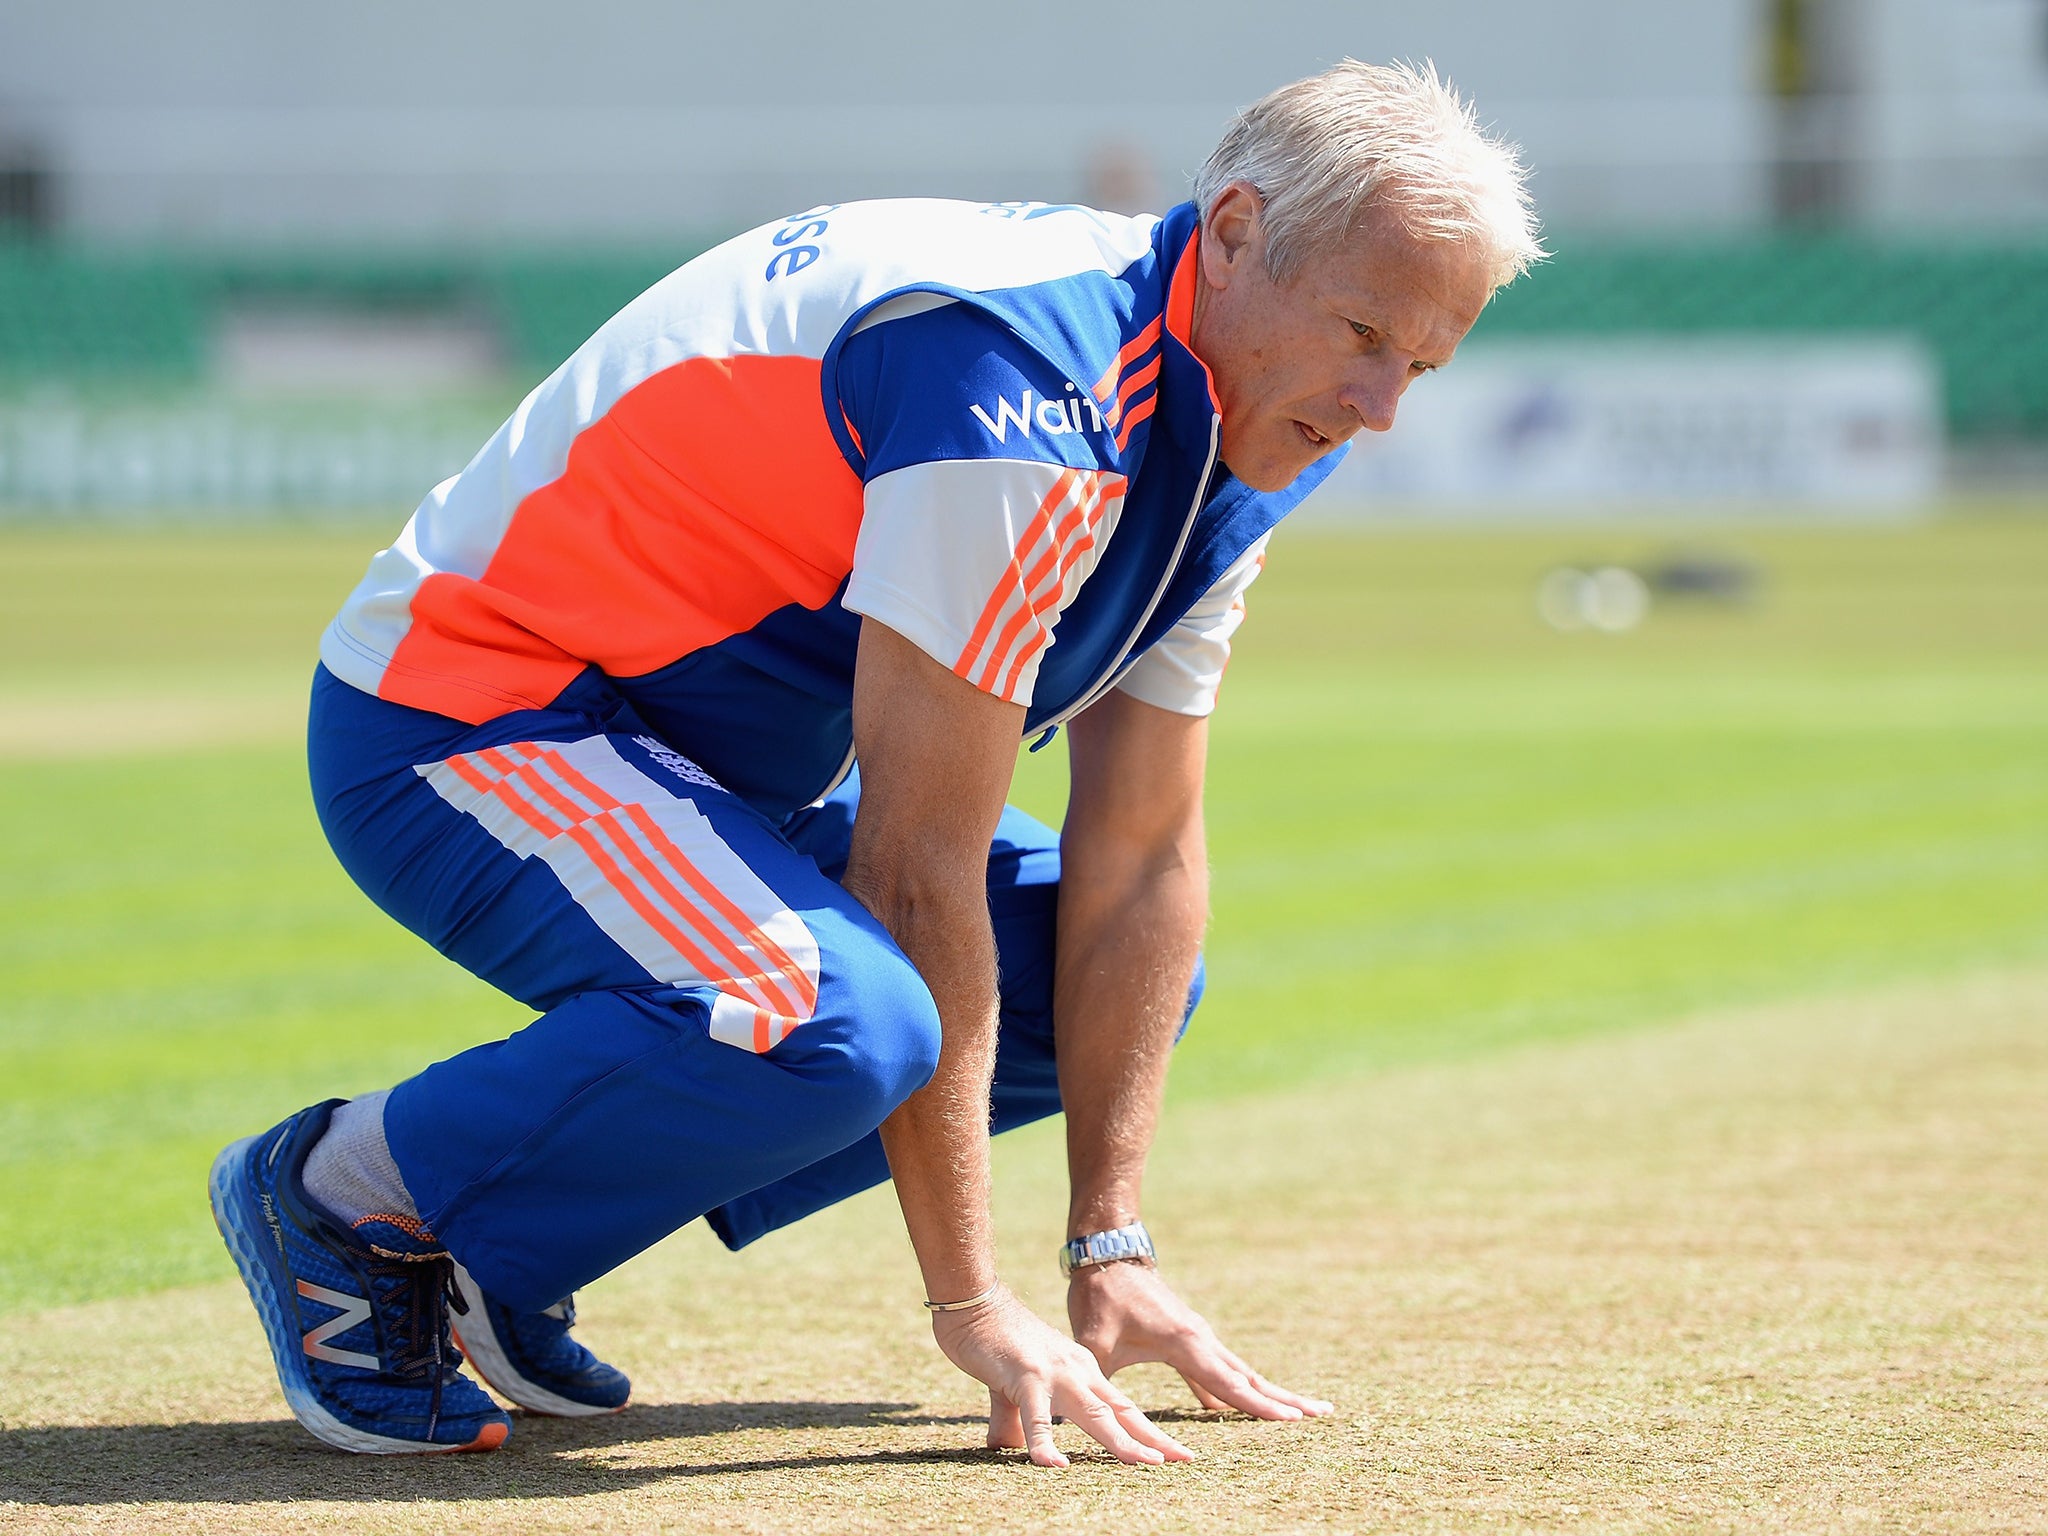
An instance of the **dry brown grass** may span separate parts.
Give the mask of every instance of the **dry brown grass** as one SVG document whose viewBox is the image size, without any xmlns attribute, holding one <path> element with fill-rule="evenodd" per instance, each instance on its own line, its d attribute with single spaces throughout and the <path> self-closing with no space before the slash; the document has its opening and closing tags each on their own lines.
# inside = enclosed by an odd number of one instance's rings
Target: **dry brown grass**
<svg viewBox="0 0 2048 1536">
<path fill-rule="evenodd" d="M 1137 1373 L 1133 1389 L 1202 1454 L 1192 1467 L 1135 1471 L 1087 1457 L 1058 1474 L 979 1450 L 979 1396 L 929 1348 L 900 1228 L 885 1194 L 866 1198 L 732 1259 L 695 1231 L 645 1257 L 586 1296 L 586 1333 L 637 1377 L 637 1406 L 594 1425 L 523 1419 L 501 1454 L 395 1463 L 331 1454 L 285 1420 L 253 1318 L 232 1283 L 0 1321 L 0 1501 L 0 1527 L 164 1530 L 1187 1531 L 2036 1531 L 2048 1529 L 2048 976 L 2034 973 L 1737 1015 L 1176 1113 L 1163 1137 L 1148 1213 L 1187 1292 L 1273 1375 L 1338 1399 L 1336 1421 L 1277 1427 L 1195 1412 L 1170 1376 Z M 1044 1308 L 1056 1304 L 1057 1139 L 1043 1129 L 1010 1140 L 1001 1163 L 1010 1271 Z"/>
</svg>

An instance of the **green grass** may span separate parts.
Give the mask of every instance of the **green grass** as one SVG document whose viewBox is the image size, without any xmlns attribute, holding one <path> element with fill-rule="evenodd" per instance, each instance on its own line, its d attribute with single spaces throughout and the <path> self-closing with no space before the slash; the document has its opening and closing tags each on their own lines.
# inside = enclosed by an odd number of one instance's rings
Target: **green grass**
<svg viewBox="0 0 2048 1536">
<path fill-rule="evenodd" d="M 1176 1093 L 1207 1096 L 1575 1032 L 1647 1023 L 1706 1006 L 2048 956 L 2048 518 L 1978 516 L 1889 531 L 1749 530 L 1696 540 L 1757 561 L 1765 586 L 1747 608 L 1671 605 L 1629 636 L 1553 635 L 1533 619 L 1533 582 L 1555 560 L 1633 558 L 1651 545 L 1611 532 L 1285 533 L 1259 589 L 1215 729 L 1209 808 L 1216 905 L 1209 997 L 1176 1070 Z M 199 1192 L 213 1150 L 307 1100 L 385 1084 L 464 1044 L 517 1027 L 525 1011 L 456 971 L 370 907 L 332 863 L 313 821 L 292 731 L 318 628 L 359 571 L 376 535 L 261 533 L 0 536 L 0 714 L 21 701 L 247 696 L 276 701 L 276 743 L 202 752 L 125 751 L 0 762 L 0 1304 L 0 1309 L 103 1296 L 227 1274 Z M 1019 800 L 1057 814 L 1061 753 L 1026 758 Z"/>
<path fill-rule="evenodd" d="M 1748 610 L 1672 605 L 1630 636 L 1554 635 L 1529 617 L 1534 576 L 1559 555 L 1627 558 L 1648 552 L 1641 539 L 1526 534 L 1282 544 L 1234 665 L 1213 751 L 1214 1001 L 1181 1083 L 1196 1092 L 1658 1018 L 1707 1005 L 1865 984 L 1901 973 L 2048 954 L 2048 523 L 1979 522 L 1902 531 L 1756 534 L 1715 541 L 1758 562 L 1767 585 Z"/>
</svg>

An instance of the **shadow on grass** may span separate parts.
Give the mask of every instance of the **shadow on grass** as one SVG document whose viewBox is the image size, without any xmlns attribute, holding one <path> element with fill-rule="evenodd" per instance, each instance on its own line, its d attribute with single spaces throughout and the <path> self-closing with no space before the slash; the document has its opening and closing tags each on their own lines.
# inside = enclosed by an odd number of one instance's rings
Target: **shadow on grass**
<svg viewBox="0 0 2048 1536">
<path fill-rule="evenodd" d="M 0 1504 L 70 1507 L 154 1503 L 262 1503 L 301 1500 L 370 1503 L 413 1503 L 453 1500 L 577 1497 L 623 1491 L 676 1478 L 865 1465 L 972 1464 L 1003 1456 L 974 1446 L 793 1454 L 785 1457 L 616 1466 L 601 1453 L 611 1447 L 765 1430 L 874 1429 L 951 1425 L 978 1430 L 982 1417 L 916 1413 L 914 1404 L 878 1402 L 770 1402 L 640 1405 L 601 1419 L 564 1420 L 519 1414 L 508 1445 L 492 1454 L 378 1457 L 348 1455 L 320 1444 L 292 1421 L 0 1428 Z"/>
</svg>

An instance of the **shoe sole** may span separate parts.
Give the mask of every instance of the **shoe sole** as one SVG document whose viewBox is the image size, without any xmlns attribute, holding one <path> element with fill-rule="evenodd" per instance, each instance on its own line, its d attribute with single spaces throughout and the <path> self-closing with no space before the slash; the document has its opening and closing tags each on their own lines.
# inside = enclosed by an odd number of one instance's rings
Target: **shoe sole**
<svg viewBox="0 0 2048 1536">
<path fill-rule="evenodd" d="M 510 1433 L 507 1425 L 487 1425 L 475 1440 L 461 1444 L 437 1444 L 377 1435 L 340 1421 L 317 1400 L 301 1362 L 295 1317 L 284 1317 L 275 1299 L 291 1280 L 261 1215 L 251 1208 L 238 1173 L 257 1137 L 247 1137 L 228 1146 L 215 1160 L 209 1178 L 209 1198 L 217 1228 L 236 1265 L 262 1323 L 287 1405 L 300 1424 L 324 1443 L 357 1454 L 446 1454 L 497 1449 Z"/>
<path fill-rule="evenodd" d="M 589 1404 L 566 1398 L 520 1374 L 505 1353 L 489 1323 L 483 1294 L 462 1265 L 455 1265 L 456 1285 L 479 1327 L 466 1335 L 459 1325 L 452 1325 L 455 1341 L 474 1371 L 492 1390 L 524 1410 L 545 1415 L 572 1418 L 606 1416 L 623 1411 L 624 1403 L 613 1406 Z"/>
</svg>

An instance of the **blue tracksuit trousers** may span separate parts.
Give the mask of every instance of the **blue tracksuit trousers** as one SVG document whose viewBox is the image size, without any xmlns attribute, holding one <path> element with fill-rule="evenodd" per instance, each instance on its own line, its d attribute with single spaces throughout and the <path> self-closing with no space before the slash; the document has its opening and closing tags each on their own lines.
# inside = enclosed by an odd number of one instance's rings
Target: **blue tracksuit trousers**
<svg viewBox="0 0 2048 1536">
<path fill-rule="evenodd" d="M 923 981 L 881 925 L 839 885 L 858 801 L 858 778 L 778 827 L 653 735 L 601 675 L 588 674 L 547 709 L 510 713 L 480 727 L 391 703 L 341 683 L 321 668 L 314 685 L 308 749 L 316 810 L 342 865 L 379 906 L 453 960 L 541 1013 L 511 1038 L 470 1049 L 398 1085 L 387 1101 L 385 1126 L 394 1159 L 428 1226 L 489 1292 L 520 1308 L 545 1307 L 700 1215 L 734 1248 L 888 1177 L 875 1126 L 932 1074 L 940 1044 L 937 1011 Z M 998 1132 L 1059 1110 L 1051 1007 L 1059 841 L 1052 830 L 1010 807 L 991 848 L 987 882 L 1003 992 L 992 1110 Z"/>
</svg>

